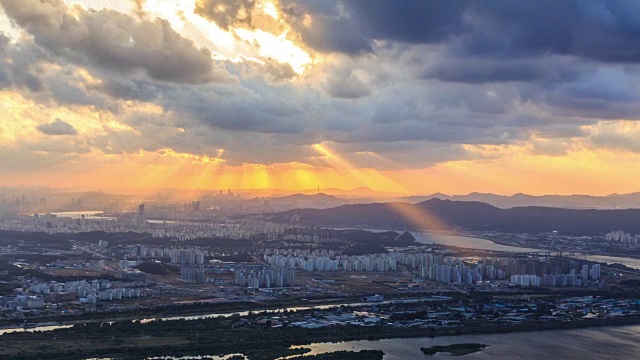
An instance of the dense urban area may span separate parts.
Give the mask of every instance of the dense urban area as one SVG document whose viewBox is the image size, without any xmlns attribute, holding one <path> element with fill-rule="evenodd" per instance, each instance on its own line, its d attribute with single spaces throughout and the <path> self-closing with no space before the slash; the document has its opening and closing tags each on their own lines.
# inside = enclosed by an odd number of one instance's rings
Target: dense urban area
<svg viewBox="0 0 640 360">
<path fill-rule="evenodd" d="M 293 215 L 288 222 L 277 222 L 262 211 L 254 212 L 236 207 L 241 198 L 230 191 L 177 205 L 161 200 L 107 206 L 100 210 L 88 210 L 81 199 L 71 199 L 65 206 L 51 205 L 47 199 L 5 195 L 0 201 L 0 338 L 2 359 L 81 358 L 96 355 L 113 358 L 137 358 L 141 356 L 226 355 L 252 359 L 271 359 L 304 354 L 304 345 L 312 342 L 513 331 L 638 323 L 640 319 L 640 272 L 635 267 L 590 259 L 587 254 L 619 252 L 634 255 L 640 236 L 616 229 L 591 235 L 548 233 L 510 233 L 459 228 L 441 229 L 367 230 L 304 225 Z M 432 238 L 464 235 L 468 239 L 491 239 L 510 251 L 465 247 L 455 243 L 430 242 L 421 235 L 427 232 Z M 326 358 L 381 358 L 381 353 L 336 354 Z M 80 336 L 92 344 L 79 347 L 72 341 Z M 241 344 L 249 339 L 261 345 L 248 350 Z M 34 343 L 32 347 L 16 346 L 25 340 Z M 425 354 L 449 349 L 424 349 Z M 299 203 L 280 205 L 294 209 Z M 482 352 L 482 346 L 470 348 Z"/>
</svg>

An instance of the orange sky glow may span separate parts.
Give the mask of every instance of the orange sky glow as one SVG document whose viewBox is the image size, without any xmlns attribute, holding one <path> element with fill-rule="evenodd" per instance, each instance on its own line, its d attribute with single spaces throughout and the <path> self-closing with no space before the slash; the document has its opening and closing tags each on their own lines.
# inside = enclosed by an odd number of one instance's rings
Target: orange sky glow
<svg viewBox="0 0 640 360">
<path fill-rule="evenodd" d="M 358 9 L 335 8 L 322 13 L 311 6 L 291 6 L 276 0 L 257 0 L 236 7 L 213 0 L 170 1 L 166 0 L 128 1 L 66 0 L 49 4 L 6 0 L 0 13 L 0 31 L 5 35 L 0 69 L 9 79 L 0 94 L 0 186 L 82 187 L 101 190 L 143 188 L 303 190 L 364 187 L 397 194 L 466 194 L 471 192 L 602 195 L 640 191 L 640 127 L 633 117 L 640 89 L 630 78 L 636 73 L 614 61 L 584 60 L 584 69 L 573 65 L 589 55 L 545 52 L 544 58 L 534 51 L 527 66 L 579 70 L 568 80 L 552 75 L 531 81 L 509 77 L 509 63 L 501 62 L 503 54 L 491 55 L 478 64 L 451 54 L 466 44 L 457 33 L 432 42 L 399 41 L 393 35 L 375 34 L 347 43 L 332 38 L 330 15 L 341 21 L 349 10 L 354 22 Z M 476 70 L 467 79 L 443 70 L 450 63 Z M 105 36 L 104 43 L 96 39 L 95 28 Z M 61 26 L 59 20 L 75 22 L 73 27 Z M 36 6 L 44 17 L 31 16 Z"/>
</svg>

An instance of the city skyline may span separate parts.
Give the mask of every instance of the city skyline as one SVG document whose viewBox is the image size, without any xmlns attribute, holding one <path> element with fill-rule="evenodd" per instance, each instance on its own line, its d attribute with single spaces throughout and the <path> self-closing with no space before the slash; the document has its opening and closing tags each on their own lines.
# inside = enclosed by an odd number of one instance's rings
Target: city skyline
<svg viewBox="0 0 640 360">
<path fill-rule="evenodd" d="M 640 192 L 640 126 L 637 121 L 640 106 L 638 37 L 640 4 L 632 2 L 566 1 L 517 2 L 505 1 L 417 1 L 393 2 L 254 0 L 110 0 L 0 0 L 0 95 L 0 183 L 4 186 L 41 186 L 98 189 L 139 188 L 218 189 L 280 189 L 293 192 L 312 189 L 368 187 L 375 190 L 404 194 L 465 194 L 473 192 L 504 194 L 603 194 Z"/>
</svg>

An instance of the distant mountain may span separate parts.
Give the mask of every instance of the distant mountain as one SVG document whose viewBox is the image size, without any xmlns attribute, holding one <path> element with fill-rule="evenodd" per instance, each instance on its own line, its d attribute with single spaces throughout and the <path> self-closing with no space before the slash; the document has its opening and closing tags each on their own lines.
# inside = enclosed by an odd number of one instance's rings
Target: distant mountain
<svg viewBox="0 0 640 360">
<path fill-rule="evenodd" d="M 502 209 L 486 203 L 478 202 L 431 199 L 417 204 L 397 203 L 382 203 L 347 205 L 326 209 L 298 209 L 267 215 L 268 220 L 287 223 L 293 222 L 309 226 L 377 228 L 400 229 L 415 229 L 436 230 L 460 228 L 481 231 L 496 231 L 518 233 L 533 232 L 531 233 L 558 231 L 565 234 L 587 235 L 607 232 L 618 229 L 633 233 L 640 233 L 640 209 L 610 210 L 584 210 L 533 206 Z"/>
<path fill-rule="evenodd" d="M 286 196 L 267 199 L 268 202 L 271 207 L 285 207 L 289 209 L 297 207 L 300 208 L 328 208 L 346 204 L 347 202 L 335 196 L 322 193 L 312 195 L 300 194 L 295 194 Z"/>
<path fill-rule="evenodd" d="M 274 202 L 279 201 L 340 201 L 336 196 L 330 195 L 323 193 L 321 193 L 310 195 L 298 193 L 294 194 L 280 197 L 271 198 L 270 201 Z"/>
<path fill-rule="evenodd" d="M 465 195 L 448 195 L 440 193 L 424 196 L 411 196 L 398 198 L 401 201 L 406 201 L 412 203 L 417 203 L 436 198 L 445 200 L 445 199 L 457 201 L 473 201 L 484 202 L 502 208 L 506 208 L 532 206 L 537 206 L 580 209 L 623 209 L 640 208 L 640 192 L 625 194 L 613 194 L 605 196 L 577 195 L 545 195 L 537 196 L 524 194 L 520 193 L 509 196 L 498 195 L 489 193 L 479 193 L 476 192 Z"/>
<path fill-rule="evenodd" d="M 347 190 L 336 188 L 323 188 L 319 189 L 324 193 L 329 194 L 336 196 L 343 197 L 354 197 L 374 199 L 387 198 L 395 198 L 403 196 L 403 194 L 395 192 L 375 190 L 364 186 L 360 186 L 349 190 Z M 306 194 L 313 193 L 317 192 L 317 190 L 306 190 L 301 192 Z"/>
</svg>

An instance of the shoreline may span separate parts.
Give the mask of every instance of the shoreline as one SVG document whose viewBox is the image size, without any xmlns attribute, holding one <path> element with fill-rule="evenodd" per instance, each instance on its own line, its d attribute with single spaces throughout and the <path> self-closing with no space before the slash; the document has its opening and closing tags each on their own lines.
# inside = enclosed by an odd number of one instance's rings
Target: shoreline
<svg viewBox="0 0 640 360">
<path fill-rule="evenodd" d="M 616 319 L 605 319 L 612 320 L 605 323 L 600 319 L 584 320 L 590 322 L 571 325 L 568 323 L 562 323 L 555 326 L 544 327 L 540 326 L 528 328 L 521 327 L 513 328 L 506 327 L 502 328 L 496 328 L 474 329 L 470 331 L 462 331 L 450 330 L 450 333 L 446 334 L 441 333 L 437 334 L 410 336 L 388 336 L 371 339 L 353 339 L 341 341 L 326 341 L 309 343 L 301 345 L 295 345 L 291 346 L 292 349 L 303 348 L 319 345 L 331 345 L 354 342 L 366 342 L 372 344 L 371 349 L 376 349 L 374 344 L 380 341 L 386 340 L 403 339 L 420 339 L 429 340 L 446 337 L 451 338 L 453 342 L 459 337 L 503 334 L 516 333 L 529 333 L 533 334 L 541 332 L 560 333 L 560 332 L 585 329 L 603 328 L 602 330 L 617 328 L 635 327 L 640 326 L 640 315 L 616 323 L 622 318 Z M 337 351 L 334 349 L 328 349 L 327 352 Z M 325 352 L 317 352 L 320 354 Z"/>
<path fill-rule="evenodd" d="M 403 230 L 383 228 L 373 228 L 369 227 L 365 228 L 359 227 L 332 227 L 322 226 L 330 229 L 341 230 L 362 230 L 374 232 L 379 232 L 392 231 L 400 233 L 407 231 L 411 233 L 418 233 L 438 235 L 442 235 L 457 236 L 478 239 L 488 241 L 498 245 L 534 250 L 540 252 L 557 252 L 562 250 L 550 249 L 530 246 L 517 242 L 502 241 L 498 239 L 484 237 L 480 235 L 463 231 L 448 231 L 426 230 Z M 586 256 L 604 256 L 625 259 L 640 260 L 640 255 L 615 254 L 611 254 L 599 252 L 589 253 Z M 462 249 L 489 251 L 507 252 L 509 251 L 491 250 L 472 248 L 458 247 Z M 456 247 L 451 245 L 444 245 L 447 246 Z"/>
<path fill-rule="evenodd" d="M 152 355 L 156 356 L 195 356 L 207 354 L 217 356 L 243 352 L 242 347 L 251 346 L 256 349 L 271 343 L 268 339 L 258 340 L 254 336 L 270 333 L 269 337 L 278 337 L 282 340 L 275 346 L 269 347 L 269 351 L 277 353 L 282 352 L 299 351 L 317 344 L 331 344 L 358 341 L 372 341 L 402 339 L 431 339 L 441 337 L 455 337 L 469 335 L 483 335 L 513 333 L 534 333 L 544 331 L 562 331 L 602 327 L 606 328 L 632 326 L 640 326 L 640 314 L 622 318 L 592 319 L 569 322 L 539 323 L 527 323 L 503 326 L 476 326 L 457 328 L 426 329 L 422 328 L 330 328 L 314 330 L 294 329 L 285 330 L 280 336 L 267 330 L 253 329 L 249 338 L 255 339 L 222 344 L 212 343 L 208 344 L 196 342 L 197 348 L 191 348 L 190 342 L 171 349 L 167 348 L 160 351 L 166 351 L 166 355 Z M 18 344 L 32 343 L 38 347 L 56 344 L 61 341 L 72 341 L 80 339 L 89 339 L 110 341 L 120 343 L 125 347 L 144 339 L 124 334 L 119 335 L 102 332 L 93 333 L 89 331 L 81 334 L 76 332 L 77 329 L 68 329 L 72 332 L 66 335 L 64 330 L 51 336 L 43 334 L 24 334 L 8 337 L 0 337 L 0 343 L 16 346 Z M 220 330 L 213 329 L 209 331 L 200 332 L 190 331 L 182 332 L 176 329 L 177 333 L 149 335 L 157 341 L 175 338 L 216 336 Z M 62 354 L 58 351 L 33 353 L 28 355 L 13 353 L 4 355 L 6 359 L 21 358 L 42 358 L 47 356 Z M 119 347 L 101 349 L 100 356 L 118 357 Z M 147 346 L 135 347 L 134 353 L 146 353 Z M 229 352 L 218 352 L 223 345 Z M 84 355 L 92 356 L 90 351 Z M 375 345 L 369 350 L 376 350 Z M 328 352 L 336 351 L 329 348 Z"/>
<path fill-rule="evenodd" d="M 455 236 L 465 237 L 489 241 L 498 245 L 535 250 L 538 252 L 561 252 L 561 250 L 533 247 L 517 242 L 502 241 L 498 239 L 484 237 L 476 234 L 465 232 L 450 232 L 442 231 L 420 230 L 419 233 L 434 234 L 439 234 Z M 600 252 L 592 252 L 585 254 L 588 256 L 598 256 L 616 258 L 631 260 L 640 260 L 640 255 L 616 254 L 612 254 Z M 460 247 L 460 248 L 472 250 L 491 251 L 495 250 L 489 250 L 473 248 L 468 248 Z M 577 254 L 572 257 L 579 257 Z M 507 251 L 498 251 L 499 252 L 509 252 Z"/>
<path fill-rule="evenodd" d="M 0 336 L 1 354 L 7 359 L 34 359 L 47 358 L 63 354 L 79 340 L 87 341 L 97 347 L 82 350 L 85 357 L 93 356 L 123 358 L 122 349 L 128 349 L 126 355 L 139 354 L 149 354 L 155 356 L 172 356 L 221 355 L 249 351 L 245 354 L 257 360 L 265 360 L 295 354 L 296 349 L 307 348 L 312 344 L 355 341 L 412 338 L 434 338 L 464 335 L 482 335 L 521 332 L 564 330 L 601 327 L 640 326 L 640 313 L 631 310 L 626 316 L 589 319 L 570 317 L 565 320 L 546 321 L 542 318 L 513 322 L 496 320 L 492 317 L 464 320 L 452 326 L 444 323 L 436 326 L 422 326 L 404 327 L 394 321 L 367 326 L 348 325 L 343 327 L 338 325 L 316 328 L 305 328 L 296 326 L 272 327 L 266 324 L 265 319 L 276 319 L 285 315 L 285 321 L 299 321 L 309 316 L 314 317 L 314 309 L 301 309 L 290 314 L 270 314 L 257 312 L 231 317 L 206 318 L 189 321 L 162 321 L 146 323 L 121 321 L 104 325 L 97 323 L 76 326 L 51 332 L 13 333 Z M 415 305 L 399 306 L 391 304 L 381 314 L 409 309 Z M 638 293 L 625 295 L 626 299 L 638 299 Z M 30 348 L 26 357 L 15 351 Z M 453 306 L 464 299 L 453 300 L 446 307 Z M 346 308 L 346 312 L 353 312 L 354 308 Z"/>
</svg>

